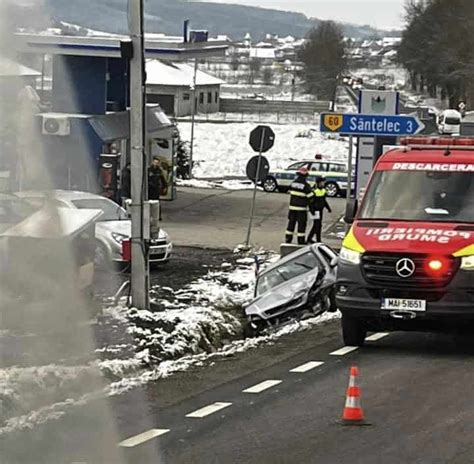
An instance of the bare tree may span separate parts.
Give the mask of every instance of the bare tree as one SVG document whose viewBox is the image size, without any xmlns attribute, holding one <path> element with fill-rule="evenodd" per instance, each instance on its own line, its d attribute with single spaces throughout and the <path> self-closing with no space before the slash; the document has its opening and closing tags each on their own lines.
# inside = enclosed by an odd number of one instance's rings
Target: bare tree
<svg viewBox="0 0 474 464">
<path fill-rule="evenodd" d="M 299 57 L 304 64 L 304 77 L 306 82 L 307 90 L 320 98 L 333 99 L 336 92 L 338 78 L 345 70 L 347 66 L 344 39 L 341 28 L 332 21 L 321 22 L 319 26 L 310 31 L 307 42 L 300 52 Z"/>
</svg>

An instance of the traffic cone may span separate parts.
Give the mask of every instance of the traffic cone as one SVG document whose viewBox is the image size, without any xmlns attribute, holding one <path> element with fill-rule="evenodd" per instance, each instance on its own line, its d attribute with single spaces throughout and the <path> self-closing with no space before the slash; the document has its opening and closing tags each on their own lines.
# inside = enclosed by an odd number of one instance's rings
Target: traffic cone
<svg viewBox="0 0 474 464">
<path fill-rule="evenodd" d="M 364 413 L 360 401 L 361 392 L 357 382 L 357 378 L 359 374 L 359 369 L 353 366 L 350 370 L 350 378 L 346 396 L 346 401 L 343 413 L 343 417 L 342 421 L 344 425 L 368 425 L 364 419 Z"/>
</svg>

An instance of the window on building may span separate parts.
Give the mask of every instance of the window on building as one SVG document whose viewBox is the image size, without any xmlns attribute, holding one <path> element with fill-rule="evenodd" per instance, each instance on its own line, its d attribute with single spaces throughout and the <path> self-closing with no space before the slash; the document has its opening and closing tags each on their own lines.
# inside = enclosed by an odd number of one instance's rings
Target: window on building
<svg viewBox="0 0 474 464">
<path fill-rule="evenodd" d="M 204 103 L 204 93 L 202 92 L 200 92 L 199 99 L 199 103 L 202 104 Z"/>
<path fill-rule="evenodd" d="M 219 101 L 219 92 L 216 92 L 215 95 L 215 103 L 218 103 Z"/>
<path fill-rule="evenodd" d="M 208 97 L 207 101 L 209 105 L 210 104 L 212 103 L 212 92 L 208 92 Z"/>
<path fill-rule="evenodd" d="M 191 97 L 190 93 L 184 93 L 183 96 L 183 100 L 185 101 L 189 101 Z"/>
</svg>

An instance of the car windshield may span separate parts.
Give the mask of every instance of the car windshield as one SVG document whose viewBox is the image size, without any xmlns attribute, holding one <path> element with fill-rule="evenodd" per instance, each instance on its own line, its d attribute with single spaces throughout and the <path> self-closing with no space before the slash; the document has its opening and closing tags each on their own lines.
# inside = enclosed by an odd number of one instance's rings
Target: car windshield
<svg viewBox="0 0 474 464">
<path fill-rule="evenodd" d="M 470 173 L 451 172 L 441 173 L 437 172 L 391 171 L 375 172 L 358 219 L 370 219 L 437 222 L 453 222 L 474 223 L 474 176 Z"/>
<path fill-rule="evenodd" d="M 258 278 L 256 292 L 257 296 L 261 295 L 280 285 L 285 282 L 300 276 L 314 269 L 318 266 L 318 261 L 313 252 L 309 251 L 294 259 L 285 263 L 264 274 Z"/>
<path fill-rule="evenodd" d="M 98 209 L 102 210 L 103 214 L 99 219 L 99 221 L 112 221 L 123 220 L 127 219 L 127 213 L 122 207 L 112 201 L 105 199 L 89 199 L 73 200 L 72 203 L 79 209 Z"/>
<path fill-rule="evenodd" d="M 287 167 L 287 170 L 297 170 L 305 166 L 307 166 L 308 163 L 306 162 L 297 162 L 299 163 L 295 163 Z"/>
</svg>

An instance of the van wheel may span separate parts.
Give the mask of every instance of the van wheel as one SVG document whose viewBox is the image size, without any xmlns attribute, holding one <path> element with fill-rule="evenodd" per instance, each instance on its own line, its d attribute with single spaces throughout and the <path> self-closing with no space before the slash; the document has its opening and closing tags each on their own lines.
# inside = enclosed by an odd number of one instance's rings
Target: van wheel
<svg viewBox="0 0 474 464">
<path fill-rule="evenodd" d="M 334 182 L 328 182 L 325 187 L 327 194 L 328 197 L 332 198 L 337 197 L 339 193 L 339 189 L 338 185 Z"/>
<path fill-rule="evenodd" d="M 342 317 L 342 330 L 343 340 L 346 346 L 356 346 L 361 347 L 365 344 L 365 340 L 367 333 L 367 327 L 365 322 L 363 319 L 355 318 L 344 315 Z"/>
</svg>

